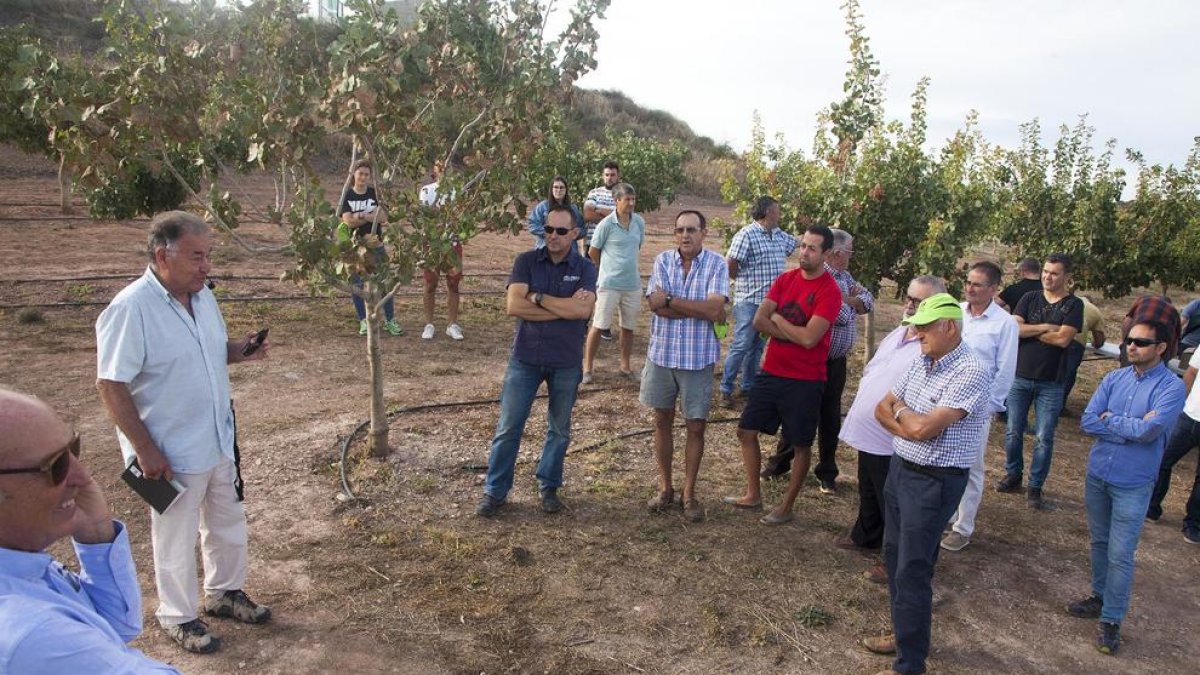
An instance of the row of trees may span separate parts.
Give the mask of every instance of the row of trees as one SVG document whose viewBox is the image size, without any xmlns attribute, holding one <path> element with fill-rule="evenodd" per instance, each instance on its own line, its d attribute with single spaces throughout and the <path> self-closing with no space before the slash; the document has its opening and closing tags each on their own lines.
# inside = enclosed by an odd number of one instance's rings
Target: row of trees
<svg viewBox="0 0 1200 675">
<path fill-rule="evenodd" d="M 1007 149 L 989 143 L 980 133 L 975 112 L 938 151 L 926 150 L 928 80 L 921 80 L 912 96 L 911 117 L 905 122 L 884 120 L 879 63 L 871 53 L 857 0 L 844 3 L 851 56 L 842 98 L 821 114 L 811 156 L 788 146 L 782 136 L 768 142 L 756 118 L 751 148 L 725 171 L 723 196 L 737 205 L 737 222 L 724 225 L 727 237 L 745 221 L 755 195 L 769 194 L 781 199 L 785 224 L 798 228 L 814 220 L 842 227 L 855 234 L 854 272 L 875 287 L 884 278 L 902 282 L 926 271 L 958 279 L 957 268 L 968 250 L 988 241 L 1006 245 L 1012 258 L 1064 251 L 1076 256 L 1078 285 L 1117 297 L 1156 281 L 1165 287 L 1193 287 L 1200 272 L 1200 136 L 1182 168 L 1148 164 L 1134 151 L 1126 154 L 1137 168 L 1135 196 L 1129 201 L 1121 200 L 1127 179 L 1124 170 L 1114 166 L 1115 141 L 1109 141 L 1098 155 L 1094 149 L 1094 130 L 1083 116 L 1074 127 L 1062 127 L 1053 148 L 1045 147 L 1037 120 L 1021 126 L 1021 146 Z"/>
</svg>

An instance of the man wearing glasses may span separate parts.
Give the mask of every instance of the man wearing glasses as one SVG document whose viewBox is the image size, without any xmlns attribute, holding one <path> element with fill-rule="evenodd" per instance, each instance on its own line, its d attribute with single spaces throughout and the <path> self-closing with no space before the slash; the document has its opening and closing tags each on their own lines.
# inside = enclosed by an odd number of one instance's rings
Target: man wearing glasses
<svg viewBox="0 0 1200 675">
<path fill-rule="evenodd" d="M 1156 322 L 1137 322 L 1124 340 L 1130 365 L 1106 374 L 1081 417 L 1081 429 L 1096 438 L 1091 448 L 1086 472 L 1085 501 L 1091 544 L 1092 594 L 1068 606 L 1068 613 L 1079 618 L 1099 619 L 1096 646 L 1104 654 L 1114 654 L 1120 647 L 1120 625 L 1127 611 L 1133 578 L 1135 553 L 1169 432 L 1183 409 L 1187 388 L 1162 362 L 1170 354 L 1169 347 L 1175 334 L 1169 326 Z"/>
<path fill-rule="evenodd" d="M 704 448 L 706 422 L 711 403 L 714 365 L 719 357 L 720 346 L 713 325 L 723 317 L 729 282 L 725 258 L 703 246 L 706 233 L 706 219 L 699 211 L 683 210 L 676 217 L 674 232 L 677 248 L 660 253 L 656 258 L 647 291 L 647 300 L 652 313 L 650 342 L 641 382 L 640 401 L 655 412 L 655 449 L 659 478 L 658 494 L 647 505 L 652 512 L 660 512 L 674 503 L 672 473 L 675 408 L 678 400 L 685 419 L 686 437 L 682 503 L 685 518 L 695 523 L 704 520 L 704 509 L 695 496 L 695 485 Z"/>
<path fill-rule="evenodd" d="M 248 566 L 246 517 L 238 494 L 233 413 L 227 364 L 265 358 L 270 346 L 264 341 L 256 351 L 248 350 L 253 333 L 240 340 L 230 340 L 216 299 L 205 283 L 211 268 L 211 235 L 205 222 L 191 213 L 175 211 L 162 214 L 152 222 L 147 251 L 150 262 L 143 276 L 122 290 L 101 314 L 96 323 L 99 396 L 115 426 L 126 465 L 136 460 L 146 478 L 174 478 L 187 489 L 164 514 L 151 510 L 151 531 L 159 606 L 155 615 L 166 633 L 188 652 L 209 653 L 220 648 L 220 641 L 199 618 L 195 548 L 201 531 L 205 571 L 203 612 L 256 625 L 270 619 L 270 610 L 251 601 L 242 590 Z"/>
<path fill-rule="evenodd" d="M 521 253 L 514 262 L 506 293 L 506 313 L 517 319 L 517 330 L 500 397 L 500 414 L 490 452 L 484 494 L 475 509 L 477 516 L 493 517 L 505 503 L 513 483 L 517 454 L 531 408 L 542 381 L 548 386 L 547 434 L 536 472 L 542 511 L 555 514 L 565 507 L 556 493 L 562 484 L 563 463 L 570 438 L 571 416 L 582 374 L 582 353 L 587 324 L 596 300 L 596 267 L 576 251 L 575 241 L 578 235 L 575 217 L 565 205 L 552 205 L 545 220 L 546 247 Z"/>
<path fill-rule="evenodd" d="M 836 453 L 842 420 L 841 403 L 847 377 L 847 357 L 857 338 L 857 317 L 873 310 L 874 298 L 870 292 L 856 282 L 847 269 L 853 252 L 853 236 L 845 230 L 831 227 L 834 238 L 833 248 L 828 255 L 825 267 L 837 283 L 842 295 L 842 306 L 831 330 L 830 350 L 826 365 L 827 379 L 822 393 L 818 431 L 818 462 L 813 472 L 819 482 L 819 491 L 823 494 L 836 494 L 836 478 L 839 474 L 836 462 Z M 761 475 L 768 478 L 785 474 L 790 470 L 794 452 L 781 440 L 775 455 L 769 459 Z"/>
<path fill-rule="evenodd" d="M 41 400 L 0 388 L 0 673 L 178 673 L 175 669 L 155 661 L 126 645 L 141 633 L 141 597 L 126 526 L 112 518 L 102 492 L 79 459 L 80 438 Z M 64 537 L 71 537 L 80 571 L 77 575 L 53 559 L 44 549 Z"/>
</svg>

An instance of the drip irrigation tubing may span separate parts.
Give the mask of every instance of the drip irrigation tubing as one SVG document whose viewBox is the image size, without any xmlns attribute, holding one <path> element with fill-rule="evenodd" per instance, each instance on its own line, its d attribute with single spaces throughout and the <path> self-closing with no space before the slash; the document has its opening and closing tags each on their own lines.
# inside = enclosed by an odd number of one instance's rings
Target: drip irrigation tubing
<svg viewBox="0 0 1200 675">
<path fill-rule="evenodd" d="M 18 278 L 0 278 L 0 284 L 53 283 L 63 283 L 81 281 L 132 279 L 140 277 L 142 272 L 135 273 L 94 275 L 73 277 Z M 208 277 L 215 282 L 240 281 L 244 280 L 289 282 L 281 279 L 277 276 L 256 275 L 225 274 L 221 275 Z M 498 272 L 496 273 L 471 273 L 468 277 L 508 277 L 509 273 Z"/>
<path fill-rule="evenodd" d="M 339 293 L 331 296 L 319 295 L 260 296 L 223 297 L 218 299 L 218 303 L 265 302 L 291 302 L 318 301 L 349 297 L 350 293 Z M 0 310 L 17 310 L 31 308 L 77 308 L 97 306 L 107 306 L 111 301 L 66 301 L 51 303 L 24 303 L 0 304 Z M 503 297 L 503 290 L 479 290 L 477 291 L 460 291 L 460 296 L 469 297 L 489 296 L 494 297 Z M 423 296 L 423 290 L 410 290 L 396 293 L 392 297 L 416 297 Z"/>
<path fill-rule="evenodd" d="M 369 419 L 358 424 L 354 430 L 342 440 L 339 455 L 339 472 L 343 493 L 349 501 L 361 501 L 352 488 L 347 472 L 347 462 L 350 445 L 371 424 Z M 389 422 L 402 414 L 439 409 L 468 407 L 501 403 L 499 398 L 421 404 L 394 409 L 387 414 Z M 651 427 L 623 432 L 566 452 L 567 455 L 593 451 L 615 441 L 653 434 L 655 429 Z M 610 386 L 581 389 L 580 395 L 614 390 L 619 388 Z M 718 424 L 738 421 L 741 417 L 728 417 L 708 420 L 707 424 Z M 486 465 L 466 464 L 459 468 L 468 471 L 486 470 Z M 686 429 L 685 423 L 676 423 L 674 429 Z M 536 394 L 535 399 L 547 399 L 549 394 Z"/>
</svg>

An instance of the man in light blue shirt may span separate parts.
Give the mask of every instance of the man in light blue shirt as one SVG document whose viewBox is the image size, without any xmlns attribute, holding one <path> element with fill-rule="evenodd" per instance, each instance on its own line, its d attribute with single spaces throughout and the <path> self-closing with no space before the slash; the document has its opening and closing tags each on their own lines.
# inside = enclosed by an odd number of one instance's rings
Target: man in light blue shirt
<svg viewBox="0 0 1200 675">
<path fill-rule="evenodd" d="M 1101 382 L 1081 417 L 1081 430 L 1095 437 L 1089 456 L 1085 486 L 1085 500 L 1091 544 L 1092 594 L 1068 606 L 1068 613 L 1079 618 L 1099 619 L 1096 647 L 1104 654 L 1114 654 L 1120 646 L 1120 625 L 1127 613 L 1133 578 L 1135 554 L 1168 435 L 1183 408 L 1186 392 L 1184 385 L 1164 363 L 1173 329 L 1158 322 L 1137 322 L 1124 340 L 1130 365 L 1108 373 Z"/>
<path fill-rule="evenodd" d="M 594 361 L 602 332 L 611 329 L 615 314 L 619 313 L 620 329 L 620 348 L 619 375 L 628 379 L 638 379 L 631 366 L 633 334 L 640 310 L 641 296 L 641 282 L 638 265 L 638 256 L 645 239 L 646 226 L 642 216 L 634 212 L 637 197 L 634 188 L 627 183 L 619 183 L 613 190 L 615 210 L 601 220 L 593 234 L 588 254 L 598 269 L 597 296 L 592 325 L 586 340 L 583 367 L 582 384 L 591 383 Z"/>
<path fill-rule="evenodd" d="M 25 675 L 75 673 L 178 673 L 174 668 L 152 660 L 126 645 L 141 633 L 141 597 L 126 526 L 112 518 L 102 492 L 78 458 L 80 439 L 43 401 L 0 388 L 0 672 Z M 81 573 L 69 572 L 44 549 L 66 536 L 71 536 Z"/>
<path fill-rule="evenodd" d="M 151 534 L 159 605 L 156 615 L 165 632 L 188 652 L 207 653 L 219 649 L 220 641 L 198 617 L 201 609 L 197 591 L 196 547 L 199 533 L 204 531 L 205 596 L 203 610 L 207 615 L 232 618 L 247 623 L 262 623 L 270 618 L 270 610 L 251 601 L 242 590 L 248 567 L 247 525 L 237 486 L 240 481 L 235 452 L 234 424 L 227 365 L 265 357 L 270 347 L 265 341 L 255 350 L 248 349 L 253 333 L 240 340 L 230 340 L 215 297 L 205 284 L 210 269 L 211 235 L 205 222 L 193 214 L 175 211 L 159 215 L 152 223 L 147 248 L 150 263 L 144 275 L 121 291 L 97 319 L 97 386 L 102 403 L 115 424 L 126 464 L 136 460 L 147 478 L 175 478 L 187 489 L 165 513 L 151 512 Z"/>
</svg>

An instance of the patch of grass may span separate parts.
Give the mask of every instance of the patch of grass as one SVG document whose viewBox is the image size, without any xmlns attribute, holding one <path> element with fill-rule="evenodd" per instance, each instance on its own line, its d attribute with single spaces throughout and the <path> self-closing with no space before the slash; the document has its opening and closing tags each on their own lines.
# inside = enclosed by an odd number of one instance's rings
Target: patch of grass
<svg viewBox="0 0 1200 675">
<path fill-rule="evenodd" d="M 818 606 L 812 605 L 808 605 L 803 607 L 794 614 L 794 619 L 801 625 L 809 629 L 826 627 L 832 622 L 834 618 L 832 614 Z"/>
<path fill-rule="evenodd" d="M 424 548 L 436 554 L 456 560 L 468 560 L 473 559 L 480 555 L 483 550 L 484 544 L 476 539 L 466 540 L 456 531 L 432 527 L 426 527 L 422 532 L 422 542 Z"/>
<path fill-rule="evenodd" d="M 422 494 L 431 494 L 439 488 L 439 481 L 433 476 L 423 475 L 425 476 L 417 476 L 409 479 L 406 483 L 413 493 Z"/>
<path fill-rule="evenodd" d="M 67 298 L 76 302 L 84 302 L 90 300 L 92 296 L 97 290 L 93 284 L 87 283 L 80 283 L 78 284 L 70 284 L 66 286 L 65 291 Z"/>
<path fill-rule="evenodd" d="M 449 366 L 437 366 L 430 371 L 430 375 L 436 377 L 442 377 L 462 374 L 463 372 L 460 368 Z"/>
</svg>

